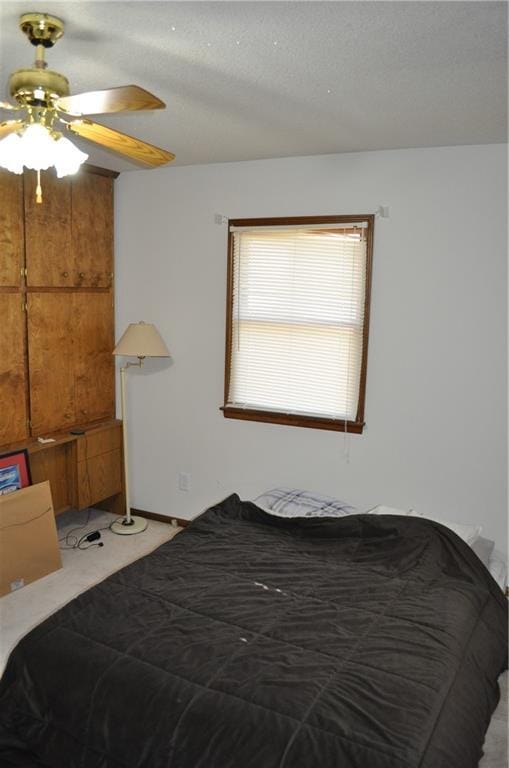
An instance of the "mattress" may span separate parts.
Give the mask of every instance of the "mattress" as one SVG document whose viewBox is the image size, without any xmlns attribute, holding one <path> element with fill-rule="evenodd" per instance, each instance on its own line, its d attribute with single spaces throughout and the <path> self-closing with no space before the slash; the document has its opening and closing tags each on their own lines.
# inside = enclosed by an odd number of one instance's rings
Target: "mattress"
<svg viewBox="0 0 509 768">
<path fill-rule="evenodd" d="M 27 768 L 383 768 L 476 768 L 481 755 L 484 734 L 498 699 L 497 678 L 507 663 L 507 603 L 497 585 L 468 546 L 445 528 L 425 519 L 356 515 L 335 519 L 280 519 L 233 495 L 203 515 L 173 540 L 84 593 L 25 636 L 12 653 L 0 685 L 0 765 Z"/>
</svg>

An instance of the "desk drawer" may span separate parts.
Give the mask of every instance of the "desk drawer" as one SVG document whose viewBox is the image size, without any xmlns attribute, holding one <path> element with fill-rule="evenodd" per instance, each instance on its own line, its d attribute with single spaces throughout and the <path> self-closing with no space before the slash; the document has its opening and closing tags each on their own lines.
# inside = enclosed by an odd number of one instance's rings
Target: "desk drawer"
<svg viewBox="0 0 509 768">
<path fill-rule="evenodd" d="M 83 461 L 112 451 L 120 448 L 122 440 L 122 426 L 117 424 L 107 428 L 92 430 L 78 440 L 78 461 Z"/>
</svg>

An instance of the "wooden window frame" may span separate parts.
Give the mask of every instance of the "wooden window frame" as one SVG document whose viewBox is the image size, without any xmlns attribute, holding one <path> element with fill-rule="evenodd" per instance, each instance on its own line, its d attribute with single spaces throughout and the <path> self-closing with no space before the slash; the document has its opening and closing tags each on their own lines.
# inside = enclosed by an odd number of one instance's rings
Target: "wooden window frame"
<svg viewBox="0 0 509 768">
<path fill-rule="evenodd" d="M 224 392 L 224 403 L 221 409 L 225 418 L 237 419 L 343 432 L 362 434 L 365 424 L 364 419 L 371 298 L 374 214 L 350 215 L 235 219 L 228 220 L 228 256 L 227 279 L 225 363 Z M 295 226 L 304 225 L 342 224 L 367 221 L 366 242 L 366 273 L 364 315 L 358 406 L 355 420 L 345 420 L 257 409 L 236 407 L 227 405 L 230 382 L 230 374 L 232 343 L 233 298 L 233 271 L 234 267 L 233 248 L 233 233 L 229 227 Z"/>
</svg>

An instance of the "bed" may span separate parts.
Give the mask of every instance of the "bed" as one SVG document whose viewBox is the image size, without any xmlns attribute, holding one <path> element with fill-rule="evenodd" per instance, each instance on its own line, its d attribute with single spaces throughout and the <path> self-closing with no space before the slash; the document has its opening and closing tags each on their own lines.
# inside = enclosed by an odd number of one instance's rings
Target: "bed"
<svg viewBox="0 0 509 768">
<path fill-rule="evenodd" d="M 25 636 L 13 651 L 0 685 L 0 766 L 29 768 L 427 768 L 476 768 L 481 757 L 484 734 L 498 699 L 497 676 L 507 667 L 507 604 L 502 592 L 470 547 L 442 524 L 416 517 L 359 514 L 339 517 L 285 519 L 271 515 L 234 494 L 205 513 L 176 538 L 81 595 Z"/>
</svg>

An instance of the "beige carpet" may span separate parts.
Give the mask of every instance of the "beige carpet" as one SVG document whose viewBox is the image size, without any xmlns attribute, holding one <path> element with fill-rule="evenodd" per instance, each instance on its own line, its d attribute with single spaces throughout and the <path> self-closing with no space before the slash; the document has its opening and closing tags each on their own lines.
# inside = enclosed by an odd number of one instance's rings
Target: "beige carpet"
<svg viewBox="0 0 509 768">
<path fill-rule="evenodd" d="M 11 594 L 0 599 L 0 674 L 8 656 L 18 639 L 45 618 L 73 598 L 110 574 L 151 551 L 164 542 L 170 539 L 180 530 L 163 523 L 150 521 L 147 530 L 135 536 L 117 536 L 107 529 L 100 532 L 104 547 L 94 547 L 85 551 L 74 549 L 62 551 L 63 568 Z M 508 711 L 507 698 L 507 672 L 500 679 L 502 691 L 501 700 L 490 723 L 484 747 L 485 754 L 478 768 L 508 768 L 508 749 L 507 726 Z M 58 521 L 60 539 L 76 527 L 84 523 L 87 518 L 87 512 L 71 512 L 61 516 Z M 99 528 L 107 527 L 115 517 L 104 512 L 93 511 L 86 527 L 74 532 L 78 535 Z"/>
<path fill-rule="evenodd" d="M 509 765 L 508 752 L 508 673 L 506 672 L 499 680 L 501 691 L 501 696 L 499 704 L 492 717 L 485 741 L 484 748 L 484 756 L 479 764 L 480 768 L 505 768 Z"/>
</svg>

